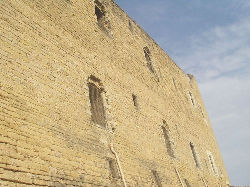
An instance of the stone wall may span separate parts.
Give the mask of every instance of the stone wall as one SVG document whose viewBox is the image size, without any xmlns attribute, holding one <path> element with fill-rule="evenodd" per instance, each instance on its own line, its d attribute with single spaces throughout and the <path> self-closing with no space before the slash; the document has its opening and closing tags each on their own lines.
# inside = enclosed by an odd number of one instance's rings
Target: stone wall
<svg viewBox="0 0 250 187">
<path fill-rule="evenodd" d="M 113 1 L 65 0 L 0 0 L 0 7 L 0 111 L 0 186 L 123 186 L 125 182 L 127 186 L 212 186 L 227 186 L 228 178 L 207 114 L 193 75 L 186 75 L 160 47 L 124 12 Z M 90 83 L 95 86 L 90 95 Z"/>
</svg>

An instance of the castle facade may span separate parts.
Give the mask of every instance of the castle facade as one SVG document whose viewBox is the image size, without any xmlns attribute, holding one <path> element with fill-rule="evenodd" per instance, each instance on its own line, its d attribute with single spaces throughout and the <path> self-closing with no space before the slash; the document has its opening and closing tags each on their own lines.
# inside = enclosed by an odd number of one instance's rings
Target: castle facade
<svg viewBox="0 0 250 187">
<path fill-rule="evenodd" d="M 113 186 L 199 187 L 226 187 L 230 183 L 207 113 L 194 77 L 184 72 L 175 63 L 116 3 L 110 0 L 0 0 L 0 137 L 0 186 Z"/>
</svg>

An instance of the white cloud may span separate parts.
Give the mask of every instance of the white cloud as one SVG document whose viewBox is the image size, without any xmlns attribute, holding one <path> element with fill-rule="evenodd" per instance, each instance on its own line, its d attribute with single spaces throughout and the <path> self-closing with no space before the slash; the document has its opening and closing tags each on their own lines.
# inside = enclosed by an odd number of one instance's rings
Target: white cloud
<svg viewBox="0 0 250 187">
<path fill-rule="evenodd" d="M 227 26 L 221 27 L 217 27 L 198 36 L 193 36 L 191 39 L 191 45 L 190 49 L 184 52 L 180 56 L 176 56 L 175 59 L 188 71 L 194 72 L 198 77 L 202 81 L 209 80 L 214 77 L 220 76 L 222 74 L 229 73 L 233 71 L 237 71 L 243 68 L 250 68 L 250 23 L 249 19 L 245 19 L 233 24 Z"/>
</svg>

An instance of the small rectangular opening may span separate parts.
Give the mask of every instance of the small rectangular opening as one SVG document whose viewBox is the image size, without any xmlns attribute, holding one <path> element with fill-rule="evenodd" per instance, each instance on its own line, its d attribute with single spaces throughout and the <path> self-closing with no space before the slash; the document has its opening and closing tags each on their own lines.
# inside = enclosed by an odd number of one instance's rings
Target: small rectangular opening
<svg viewBox="0 0 250 187">
<path fill-rule="evenodd" d="M 118 167 L 116 161 L 113 159 L 108 158 L 110 159 L 108 159 L 110 171 L 112 178 L 117 179 L 121 178 L 120 177 Z"/>
<path fill-rule="evenodd" d="M 133 94 L 132 95 L 133 103 L 136 108 L 137 110 L 138 108 L 138 103 L 137 96 Z"/>
<path fill-rule="evenodd" d="M 162 187 L 161 180 L 157 171 L 153 170 L 151 170 L 153 177 L 155 182 L 158 187 Z"/>
</svg>

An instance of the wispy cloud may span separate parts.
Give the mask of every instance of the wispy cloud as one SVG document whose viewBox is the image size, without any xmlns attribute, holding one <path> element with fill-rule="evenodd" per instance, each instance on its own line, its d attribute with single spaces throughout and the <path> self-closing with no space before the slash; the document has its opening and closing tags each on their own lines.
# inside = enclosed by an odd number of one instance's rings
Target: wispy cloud
<svg viewBox="0 0 250 187">
<path fill-rule="evenodd" d="M 178 54 L 175 58 L 186 70 L 192 72 L 198 76 L 200 81 L 210 80 L 211 78 L 215 78 L 219 76 L 230 76 L 235 75 L 239 73 L 250 73 L 250 23 L 249 19 L 245 19 L 233 24 L 221 27 L 216 27 L 198 36 L 192 36 L 189 49 L 184 51 L 182 54 Z"/>
<path fill-rule="evenodd" d="M 217 138 L 231 179 L 234 184 L 250 184 L 249 174 L 250 172 L 250 122 L 250 72 L 250 16 L 236 22 L 223 26 L 218 26 L 200 34 L 190 38 L 190 45 L 188 49 L 174 57 L 185 70 L 194 74 L 199 82 L 200 89 L 206 105 Z"/>
<path fill-rule="evenodd" d="M 234 77 L 226 76 L 221 76 L 218 78 L 210 81 L 202 82 L 200 86 L 201 91 L 211 118 L 211 122 L 215 132 L 226 166 L 231 180 L 233 184 L 238 185 L 245 185 L 250 184 L 249 174 L 250 162 L 250 140 L 249 136 L 250 132 L 250 123 L 249 125 L 250 117 L 250 105 L 249 107 L 250 99 L 249 95 L 250 93 L 250 74 Z"/>
</svg>

